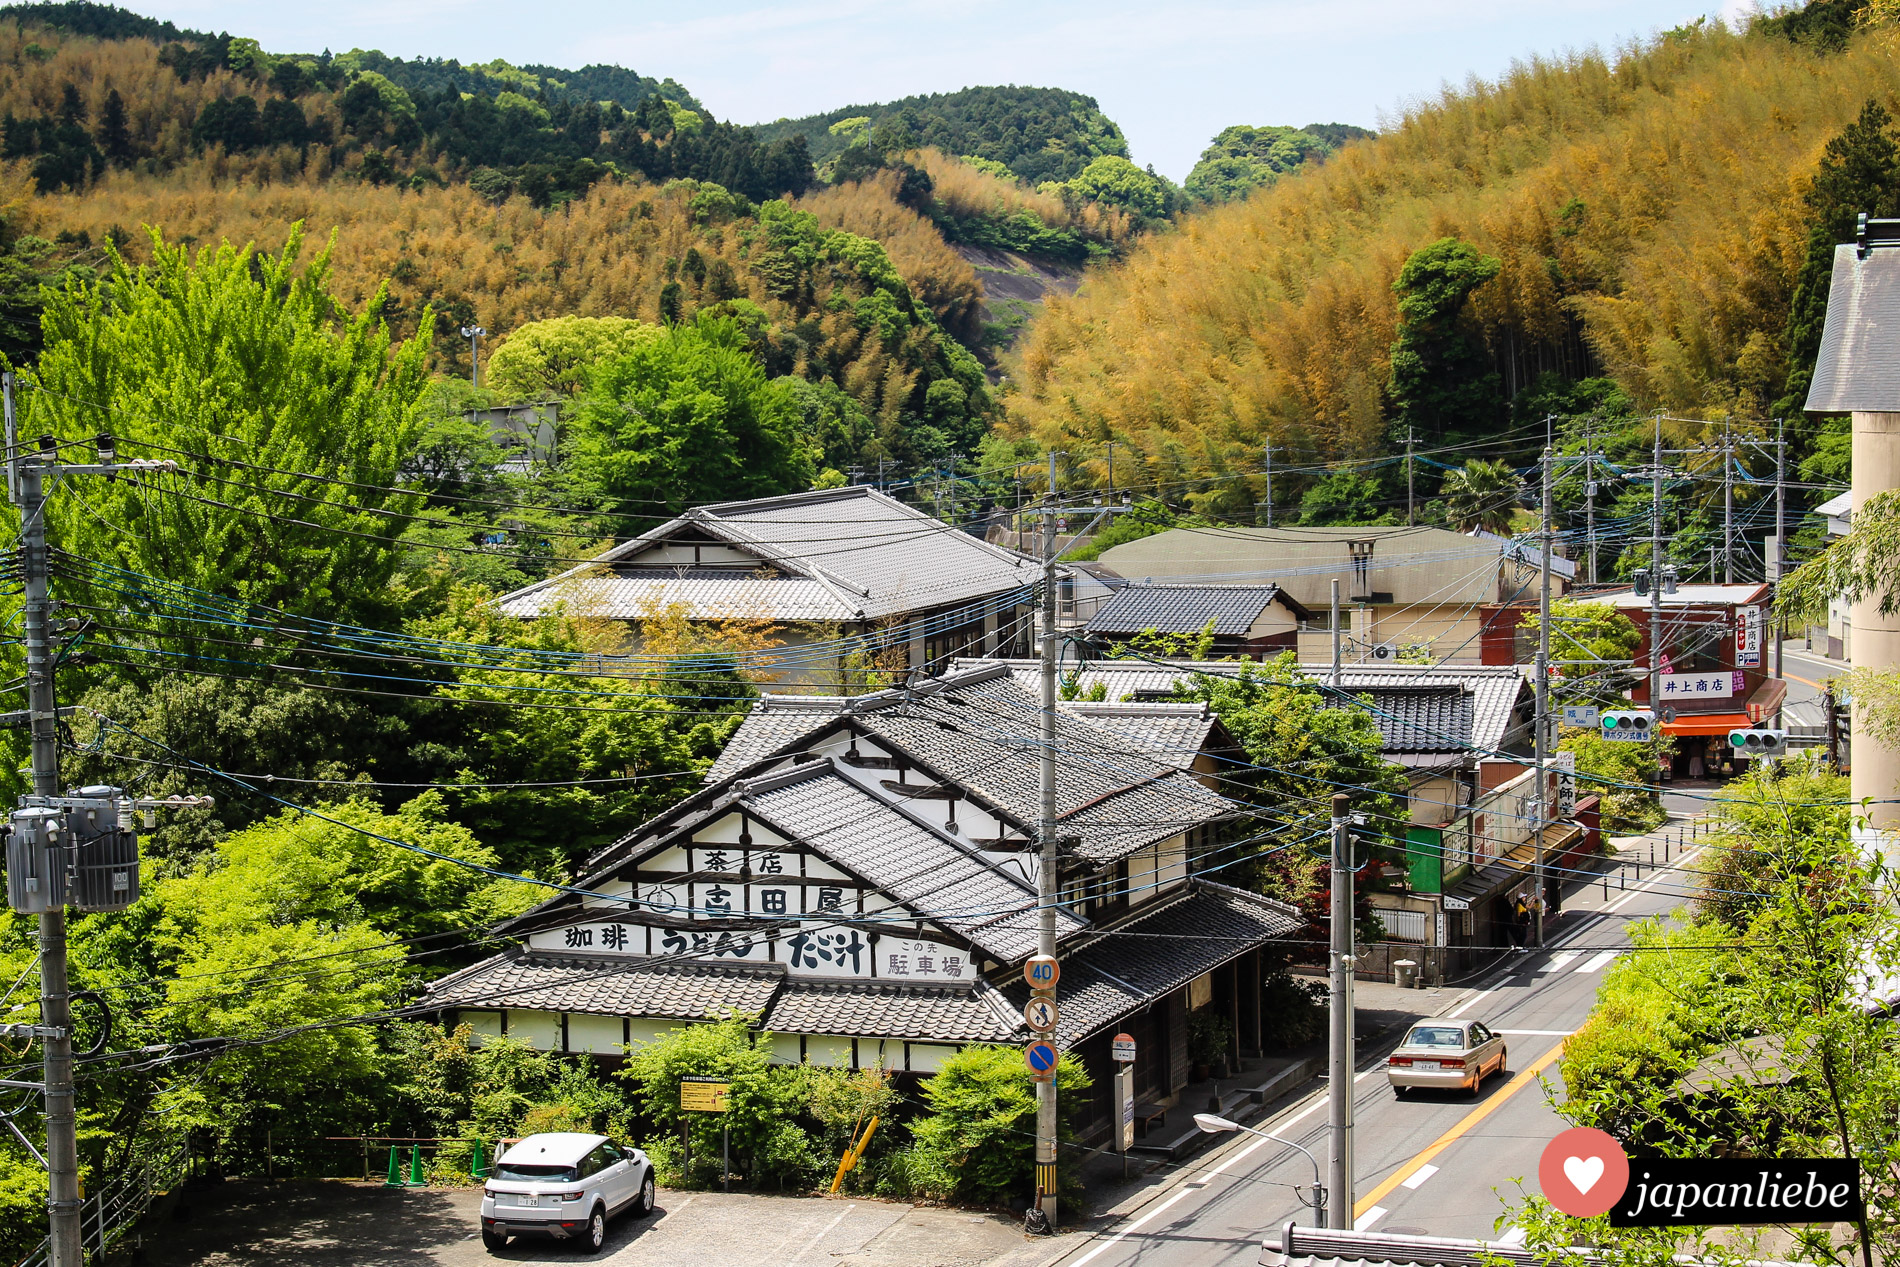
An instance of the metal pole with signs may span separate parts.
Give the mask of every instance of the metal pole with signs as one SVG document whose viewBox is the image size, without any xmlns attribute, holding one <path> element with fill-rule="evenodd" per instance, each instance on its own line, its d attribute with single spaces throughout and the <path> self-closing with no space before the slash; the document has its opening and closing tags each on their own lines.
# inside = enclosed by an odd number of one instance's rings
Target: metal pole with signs
<svg viewBox="0 0 1900 1267">
<path fill-rule="evenodd" d="M 729 1080 L 721 1077 L 688 1075 L 682 1077 L 680 1085 L 680 1107 L 683 1113 L 707 1112 L 725 1115 L 729 1112 L 728 1098 L 731 1084 Z M 722 1183 L 725 1191 L 730 1192 L 730 1141 L 729 1118 L 722 1116 Z M 690 1132 L 688 1129 L 686 1141 L 686 1166 L 690 1171 Z"/>
<path fill-rule="evenodd" d="M 1118 1065 L 1114 1078 L 1117 1129 L 1116 1133 L 1117 1149 L 1124 1157 L 1124 1179 L 1127 1175 L 1127 1159 L 1134 1142 L 1134 1062 L 1136 1058 L 1136 1044 L 1133 1036 L 1123 1031 L 1115 1035 L 1111 1042 L 1110 1055 Z"/>
</svg>

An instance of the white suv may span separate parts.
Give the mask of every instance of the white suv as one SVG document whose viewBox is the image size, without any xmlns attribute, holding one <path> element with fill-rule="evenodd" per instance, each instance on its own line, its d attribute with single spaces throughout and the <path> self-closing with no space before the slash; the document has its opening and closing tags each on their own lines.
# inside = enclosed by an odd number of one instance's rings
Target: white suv
<svg viewBox="0 0 1900 1267">
<path fill-rule="evenodd" d="M 638 1218 L 654 1210 L 655 1184 L 651 1163 L 642 1151 L 623 1147 L 599 1134 L 546 1133 L 529 1136 L 499 1152 L 485 1187 L 480 1209 L 483 1244 L 492 1251 L 505 1247 L 511 1235 L 545 1235 L 563 1239 L 578 1238 L 595 1251 L 604 1245 L 607 1219 L 630 1207 Z"/>
</svg>

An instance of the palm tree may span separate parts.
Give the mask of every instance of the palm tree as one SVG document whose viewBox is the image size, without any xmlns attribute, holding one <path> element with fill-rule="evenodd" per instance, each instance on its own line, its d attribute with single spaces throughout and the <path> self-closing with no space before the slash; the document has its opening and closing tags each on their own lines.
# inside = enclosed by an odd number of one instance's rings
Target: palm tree
<svg viewBox="0 0 1900 1267">
<path fill-rule="evenodd" d="M 1504 535 L 1510 532 L 1522 488 L 1517 475 L 1505 461 L 1471 460 L 1461 469 L 1453 470 L 1446 475 L 1440 490 L 1451 526 L 1460 531 L 1482 530 Z"/>
</svg>

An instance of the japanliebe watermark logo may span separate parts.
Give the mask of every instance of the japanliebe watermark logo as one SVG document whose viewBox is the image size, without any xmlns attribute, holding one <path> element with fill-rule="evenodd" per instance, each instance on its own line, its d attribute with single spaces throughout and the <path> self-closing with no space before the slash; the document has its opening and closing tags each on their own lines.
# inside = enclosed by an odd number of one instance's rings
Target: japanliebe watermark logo
<svg viewBox="0 0 1900 1267">
<path fill-rule="evenodd" d="M 1855 1221 L 1863 1216 L 1858 1163 L 1839 1159 L 1628 1159 L 1613 1136 L 1587 1127 L 1562 1132 L 1544 1148 L 1537 1175 L 1544 1196 L 1562 1213 L 1583 1219 L 1608 1214 L 1613 1228 L 1754 1225 L 1799 1225 Z"/>
</svg>

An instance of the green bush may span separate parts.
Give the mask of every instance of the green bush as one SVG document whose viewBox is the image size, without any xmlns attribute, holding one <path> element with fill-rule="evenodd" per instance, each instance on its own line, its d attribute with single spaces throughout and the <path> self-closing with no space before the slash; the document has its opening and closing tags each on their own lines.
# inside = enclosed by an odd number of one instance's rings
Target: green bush
<svg viewBox="0 0 1900 1267">
<path fill-rule="evenodd" d="M 1036 1086 L 1017 1048 L 974 1045 L 949 1058 L 921 1092 L 930 1112 L 912 1124 L 912 1146 L 892 1157 L 892 1186 L 920 1196 L 995 1206 L 1033 1191 L 1036 1123 Z M 1058 1065 L 1059 1140 L 1066 1146 L 1074 1142 L 1073 1117 L 1092 1081 L 1082 1064 L 1066 1052 Z M 1078 1199 L 1082 1193 L 1071 1164 L 1062 1167 L 1063 1201 Z"/>
<path fill-rule="evenodd" d="M 810 1073 L 805 1067 L 772 1065 L 770 1034 L 752 1031 L 745 1016 L 734 1016 L 718 1023 L 686 1026 L 633 1051 L 617 1076 L 629 1086 L 642 1114 L 657 1134 L 643 1146 L 653 1159 L 661 1182 L 671 1187 L 710 1186 L 720 1180 L 722 1128 L 730 1128 L 732 1165 L 756 1188 L 805 1189 L 814 1186 L 825 1170 L 825 1159 L 815 1139 L 797 1121 L 810 1099 Z M 686 1076 L 716 1076 L 730 1081 L 725 1114 L 683 1111 L 680 1107 L 680 1083 Z M 685 1164 L 682 1131 L 691 1143 L 691 1168 Z"/>
<path fill-rule="evenodd" d="M 1299 978 L 1284 970 L 1268 975 L 1262 985 L 1263 1042 L 1268 1050 L 1296 1047 L 1318 1038 L 1326 1029 L 1328 990 L 1324 982 Z"/>
</svg>

